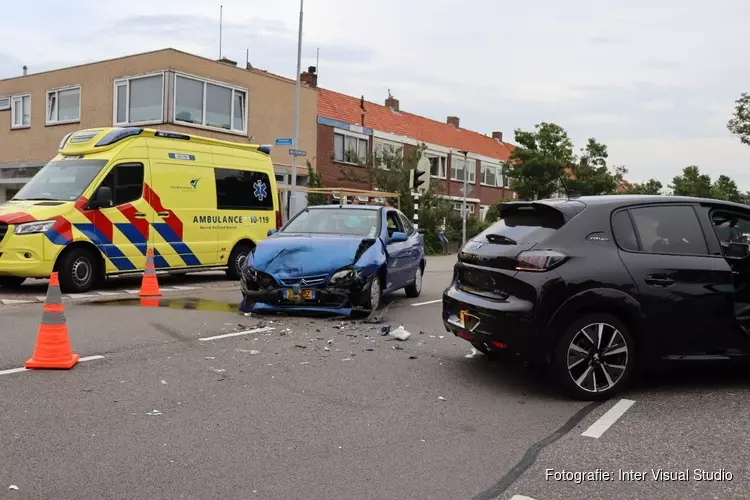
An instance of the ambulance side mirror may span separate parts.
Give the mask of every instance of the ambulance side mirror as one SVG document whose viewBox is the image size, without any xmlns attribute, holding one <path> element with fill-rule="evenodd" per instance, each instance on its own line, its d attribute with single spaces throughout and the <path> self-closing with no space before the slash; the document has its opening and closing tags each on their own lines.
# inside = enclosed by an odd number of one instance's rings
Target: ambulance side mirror
<svg viewBox="0 0 750 500">
<path fill-rule="evenodd" d="M 112 193 L 111 189 L 106 186 L 100 186 L 95 193 L 94 197 L 90 200 L 89 204 L 89 208 L 93 209 L 108 208 L 113 206 Z"/>
</svg>

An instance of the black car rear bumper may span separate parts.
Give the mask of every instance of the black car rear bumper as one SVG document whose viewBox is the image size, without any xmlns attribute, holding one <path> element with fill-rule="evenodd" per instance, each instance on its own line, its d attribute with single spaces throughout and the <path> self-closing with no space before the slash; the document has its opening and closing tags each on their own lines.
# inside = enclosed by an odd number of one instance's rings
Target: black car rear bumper
<svg viewBox="0 0 750 500">
<path fill-rule="evenodd" d="M 462 291 L 451 285 L 443 294 L 443 306 L 442 319 L 447 331 L 474 344 L 479 344 L 491 351 L 505 352 L 517 355 L 525 361 L 536 363 L 546 362 L 546 350 L 540 341 L 541 333 L 532 313 L 533 305 L 529 302 L 520 300 L 510 301 L 493 301 Z M 461 311 L 465 313 L 465 322 L 461 321 Z"/>
</svg>

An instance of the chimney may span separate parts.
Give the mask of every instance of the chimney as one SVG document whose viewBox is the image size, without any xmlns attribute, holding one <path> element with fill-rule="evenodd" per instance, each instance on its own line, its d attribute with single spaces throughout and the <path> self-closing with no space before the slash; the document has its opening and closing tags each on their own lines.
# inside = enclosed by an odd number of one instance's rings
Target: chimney
<svg viewBox="0 0 750 500">
<path fill-rule="evenodd" d="M 503 135 L 503 133 L 499 131 L 495 131 L 493 132 L 492 133 L 492 138 L 496 140 L 497 142 L 502 143 Z"/>
<path fill-rule="evenodd" d="M 313 88 L 317 88 L 317 84 L 318 76 L 316 73 L 317 68 L 314 66 L 310 66 L 307 71 L 301 73 L 300 78 L 301 83 L 307 84 L 309 86 Z"/>
<path fill-rule="evenodd" d="M 460 128 L 460 121 L 459 117 L 453 116 L 449 116 L 447 119 L 447 123 L 455 127 L 456 128 Z"/>
<path fill-rule="evenodd" d="M 28 68 L 25 64 L 23 67 L 23 76 L 27 76 L 28 72 Z"/>
<path fill-rule="evenodd" d="M 217 61 L 219 62 L 230 66 L 237 67 L 237 62 L 230 59 L 226 57 L 223 57 Z"/>
<path fill-rule="evenodd" d="M 399 111 L 399 100 L 395 99 L 391 93 L 389 88 L 388 93 L 388 97 L 385 101 L 385 106 L 391 109 L 392 111 L 397 112 Z"/>
</svg>

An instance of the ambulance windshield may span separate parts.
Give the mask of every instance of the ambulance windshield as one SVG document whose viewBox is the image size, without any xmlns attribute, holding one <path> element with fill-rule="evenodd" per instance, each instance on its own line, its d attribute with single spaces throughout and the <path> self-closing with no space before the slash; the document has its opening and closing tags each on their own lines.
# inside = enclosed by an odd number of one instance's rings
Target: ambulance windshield
<svg viewBox="0 0 750 500">
<path fill-rule="evenodd" d="M 36 200 L 77 201 L 88 186 L 107 163 L 107 160 L 90 160 L 73 159 L 69 160 L 50 161 L 14 196 L 12 200 L 25 200 L 29 201 Z"/>
</svg>

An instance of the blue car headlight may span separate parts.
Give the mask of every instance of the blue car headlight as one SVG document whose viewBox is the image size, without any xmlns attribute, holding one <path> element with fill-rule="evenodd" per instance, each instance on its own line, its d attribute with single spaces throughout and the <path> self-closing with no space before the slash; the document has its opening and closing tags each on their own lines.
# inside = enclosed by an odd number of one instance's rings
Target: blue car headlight
<svg viewBox="0 0 750 500">
<path fill-rule="evenodd" d="M 348 266 L 333 273 L 329 282 L 332 285 L 337 286 L 344 285 L 348 284 L 352 282 L 359 276 L 359 272 L 351 266 Z"/>
</svg>

